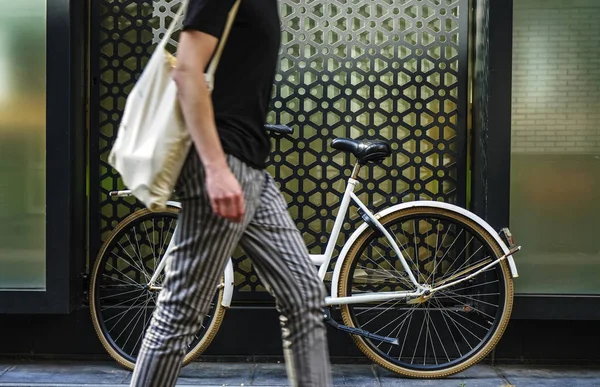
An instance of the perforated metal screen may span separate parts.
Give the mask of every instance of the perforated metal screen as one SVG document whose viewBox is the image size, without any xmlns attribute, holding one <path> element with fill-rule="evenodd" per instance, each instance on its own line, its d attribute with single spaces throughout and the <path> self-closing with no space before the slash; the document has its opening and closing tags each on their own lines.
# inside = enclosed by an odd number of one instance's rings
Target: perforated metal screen
<svg viewBox="0 0 600 387">
<path fill-rule="evenodd" d="M 282 42 L 279 65 L 268 122 L 291 125 L 295 130 L 294 136 L 273 138 L 273 148 L 269 170 L 280 184 L 294 218 L 312 253 L 319 253 L 324 249 L 353 160 L 348 155 L 334 152 L 329 146 L 331 139 L 340 136 L 361 139 L 386 139 L 392 144 L 393 156 L 380 166 L 365 168 L 361 174 L 363 184 L 358 195 L 374 210 L 409 200 L 422 199 L 440 200 L 464 205 L 465 197 L 467 73 L 467 0 L 281 0 Z M 161 35 L 165 31 L 181 1 L 93 0 L 99 32 L 97 45 L 93 45 L 92 60 L 96 60 L 96 98 L 92 119 L 95 129 L 92 135 L 91 189 L 99 191 L 92 204 L 101 215 L 90 236 L 98 246 L 117 223 L 139 206 L 133 200 L 107 198 L 108 191 L 122 187 L 117 173 L 108 166 L 106 160 L 114 139 L 126 97 Z M 248 260 L 239 251 L 236 255 L 236 285 L 240 292 L 262 290 Z M 348 238 L 358 221 L 356 213 L 352 211 L 350 220 L 344 226 L 342 239 Z"/>
</svg>

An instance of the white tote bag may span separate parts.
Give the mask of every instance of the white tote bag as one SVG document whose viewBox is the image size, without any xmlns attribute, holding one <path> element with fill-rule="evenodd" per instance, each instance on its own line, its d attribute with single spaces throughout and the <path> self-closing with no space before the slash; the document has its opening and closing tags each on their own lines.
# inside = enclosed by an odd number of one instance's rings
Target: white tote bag
<svg viewBox="0 0 600 387">
<path fill-rule="evenodd" d="M 151 211 L 163 210 L 173 191 L 192 141 L 185 124 L 178 100 L 176 84 L 171 77 L 177 60 L 166 50 L 166 46 L 178 22 L 182 19 L 189 0 L 185 0 L 173 20 L 169 28 L 150 59 L 141 76 L 128 96 L 116 140 L 109 155 L 108 161 L 120 174 L 124 183 L 134 196 L 144 204 Z M 207 83 L 212 91 L 215 72 L 241 0 L 237 0 L 230 12 L 224 32 L 206 74 Z"/>
</svg>

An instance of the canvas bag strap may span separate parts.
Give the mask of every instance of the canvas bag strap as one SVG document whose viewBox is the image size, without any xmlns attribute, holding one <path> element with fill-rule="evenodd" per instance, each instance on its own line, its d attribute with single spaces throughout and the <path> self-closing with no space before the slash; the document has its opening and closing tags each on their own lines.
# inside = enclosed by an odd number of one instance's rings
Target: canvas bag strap
<svg viewBox="0 0 600 387">
<path fill-rule="evenodd" d="M 172 35 L 177 27 L 177 25 L 182 18 L 187 7 L 189 3 L 189 0 L 183 0 L 182 3 L 174 17 L 170 25 L 162 39 L 157 46 L 157 50 L 162 49 L 166 46 Z"/>
<path fill-rule="evenodd" d="M 207 78 L 213 79 L 227 40 L 240 5 L 241 0 L 236 0 L 236 1 L 229 13 L 225 28 L 207 72 Z M 182 5 L 179 9 L 172 21 L 168 29 L 160 43 L 158 48 L 160 49 L 164 48 L 174 32 L 178 23 L 183 17 L 184 13 L 188 6 L 189 0 L 184 0 Z"/>
<path fill-rule="evenodd" d="M 219 44 L 207 71 L 207 75 L 212 79 L 214 76 L 226 43 L 241 2 L 241 0 L 236 0 L 235 4 L 234 4 L 229 13 L 226 25 L 221 38 Z"/>
</svg>

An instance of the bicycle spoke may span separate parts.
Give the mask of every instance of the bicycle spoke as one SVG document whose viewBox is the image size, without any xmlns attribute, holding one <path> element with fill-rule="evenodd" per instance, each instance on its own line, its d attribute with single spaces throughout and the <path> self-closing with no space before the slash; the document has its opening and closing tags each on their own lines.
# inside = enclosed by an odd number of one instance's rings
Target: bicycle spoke
<svg viewBox="0 0 600 387">
<path fill-rule="evenodd" d="M 471 305 L 468 305 L 469 308 L 474 310 L 488 317 L 493 320 L 494 318 L 488 314 L 476 308 Z M 453 297 L 449 295 L 446 297 L 456 302 L 459 304 L 465 305 L 465 304 Z"/>
<path fill-rule="evenodd" d="M 137 347 L 144 335 L 151 320 L 151 315 L 150 318 L 147 318 L 147 307 L 144 313 L 144 326 L 142 330 L 143 334 L 140 335 L 133 348 L 131 353 L 130 354 L 131 356 L 135 352 Z M 148 305 L 151 299 L 149 296 L 147 299 Z"/>
<path fill-rule="evenodd" d="M 161 245 L 161 251 L 167 252 L 166 251 L 170 242 L 174 237 L 174 230 L 171 234 L 171 238 L 170 238 L 167 236 L 165 236 Z M 173 229 L 173 221 L 172 219 L 169 225 L 169 230 Z M 167 243 L 167 240 L 169 240 L 169 243 Z M 166 244 L 166 248 L 165 246 Z M 164 255 L 163 256 L 164 258 Z"/>
<path fill-rule="evenodd" d="M 122 316 L 128 313 L 131 309 L 130 308 L 116 314 L 112 315 L 112 317 L 105 319 L 105 323 L 107 323 L 120 316 Z M 118 323 L 120 320 L 116 322 Z M 115 325 L 114 323 L 113 326 Z"/>
<path fill-rule="evenodd" d="M 354 280 L 355 278 L 356 285 L 366 285 L 378 283 L 379 284 L 392 286 L 394 283 L 397 286 L 402 285 L 403 290 L 411 288 L 412 284 L 405 280 L 394 282 L 390 281 L 399 279 L 389 274 L 386 272 L 381 274 L 382 270 L 373 269 L 361 266 L 356 269 L 361 270 L 365 272 L 364 280 L 361 275 L 355 275 Z M 375 276 L 369 272 L 374 272 Z M 363 291 L 359 289 L 355 289 L 358 291 Z"/>
<path fill-rule="evenodd" d="M 418 255 L 418 253 L 415 249 L 415 253 L 413 259 L 410 261 L 413 261 L 415 266 L 416 266 L 417 272 L 417 281 L 419 281 L 421 276 L 420 271 L 420 263 Z M 403 225 L 405 223 L 402 223 L 399 225 L 402 232 L 407 241 L 406 244 L 407 245 L 409 244 L 410 238 L 407 237 L 404 230 Z M 407 250 L 405 249 L 406 254 L 410 257 Z M 413 238 L 414 240 L 414 235 Z"/>
<path fill-rule="evenodd" d="M 368 275 L 368 279 L 378 278 L 381 279 L 399 279 L 394 276 L 388 273 L 387 271 L 370 268 L 369 268 L 365 266 L 359 266 L 361 267 L 356 267 L 361 269 Z M 369 275 L 370 273 L 369 272 L 377 274 L 379 274 L 379 276 Z"/>
<path fill-rule="evenodd" d="M 394 322 L 403 317 L 405 317 L 400 324 L 389 333 L 388 336 L 390 337 L 394 336 L 394 332 L 398 329 L 398 333 L 395 336 L 398 340 L 403 327 L 406 323 L 406 322 L 409 317 L 411 318 L 412 314 L 417 307 L 417 305 L 413 305 L 412 307 L 407 310 L 401 315 L 391 322 Z M 387 353 L 388 357 L 392 348 L 395 348 L 391 345 L 390 348 Z"/>
<path fill-rule="evenodd" d="M 416 352 L 418 348 L 421 336 L 422 330 L 423 332 L 423 328 L 425 321 L 425 319 L 423 319 L 419 333 L 417 337 L 417 342 L 415 346 L 415 349 L 412 356 L 411 363 L 414 363 L 414 359 L 416 355 Z"/>
<path fill-rule="evenodd" d="M 371 258 L 364 253 L 361 255 L 365 257 L 380 268 L 385 271 L 386 269 L 383 268 L 380 264 L 376 262 Z M 392 276 L 396 279 L 401 282 L 402 282 L 403 279 L 400 277 Z M 378 252 L 382 257 L 383 259 L 383 256 Z"/>
<path fill-rule="evenodd" d="M 486 327 L 470 319 L 469 319 L 456 311 L 452 310 L 449 310 L 449 313 L 452 313 L 468 321 L 469 321 L 469 323 L 476 325 L 485 330 L 486 332 L 489 331 L 489 327 Z"/>
<path fill-rule="evenodd" d="M 143 311 L 143 308 L 139 308 L 139 309 L 123 329 L 121 333 L 116 337 L 115 342 L 119 340 L 119 339 L 124 333 L 134 320 L 139 314 L 140 316 Z"/>
<path fill-rule="evenodd" d="M 447 291 L 450 293 L 454 294 L 456 296 L 454 297 L 459 297 L 466 298 L 466 299 L 482 303 L 496 308 L 500 305 L 496 304 L 494 304 L 477 299 L 468 296 L 457 294 L 451 291 Z M 443 292 L 448 295 L 445 297 L 443 298 L 450 298 L 451 296 L 443 291 L 448 289 L 445 289 L 440 292 Z"/>
<path fill-rule="evenodd" d="M 456 291 L 470 289 L 477 287 L 482 286 L 488 285 L 493 283 L 497 283 L 500 281 L 498 280 L 493 280 L 491 281 L 479 284 L 471 285 L 466 287 L 455 289 L 453 290 Z"/>
<path fill-rule="evenodd" d="M 440 244 L 441 245 L 443 246 L 445 240 L 450 230 L 451 226 L 448 226 L 445 234 L 444 235 Z M 436 242 L 436 249 L 435 256 L 437 256 L 438 250 L 439 252 L 437 243 Z M 439 229 L 438 231 L 438 238 L 439 236 Z M 439 219 L 438 221 L 438 226 L 439 224 Z M 436 240 L 437 242 L 437 237 Z"/>
<path fill-rule="evenodd" d="M 416 224 L 416 220 L 413 220 L 413 235 L 414 247 L 415 261 L 416 259 L 419 263 L 420 266 L 420 259 L 419 252 L 417 244 L 417 237 Z"/>
<path fill-rule="evenodd" d="M 427 357 L 427 348 L 429 332 L 429 318 L 428 311 L 429 310 L 425 309 L 424 314 L 424 320 L 426 327 L 425 337 L 424 344 L 424 348 L 423 365 L 427 364 L 426 363 Z"/>
<path fill-rule="evenodd" d="M 149 277 L 145 271 L 144 268 L 143 260 L 141 256 L 141 249 L 139 245 L 139 243 L 137 239 L 134 234 L 134 239 L 136 243 L 135 245 L 132 243 L 129 234 L 125 234 L 125 236 L 132 247 L 134 252 L 135 257 L 139 259 L 139 264 L 140 262 L 139 268 L 140 272 L 146 276 L 146 280 L 149 280 Z M 133 261 L 133 257 L 130 256 L 132 259 Z M 137 249 L 136 251 L 136 247 L 137 245 Z M 127 252 L 125 249 L 124 250 Z"/>
<path fill-rule="evenodd" d="M 112 309 L 116 307 L 120 306 L 134 300 L 134 302 L 138 300 L 143 294 L 142 292 L 139 296 L 135 297 L 133 297 L 125 301 L 123 301 L 117 304 L 101 309 L 102 313 L 103 312 L 107 310 Z"/>
<path fill-rule="evenodd" d="M 111 268 L 117 271 L 117 272 L 130 279 L 132 284 L 140 285 L 142 287 L 144 287 L 130 277 L 116 268 L 111 264 L 107 262 L 106 264 Z"/>
<path fill-rule="evenodd" d="M 379 305 L 374 306 L 368 309 L 364 310 L 359 313 L 355 314 L 358 316 L 359 316 L 372 310 L 377 308 L 381 307 L 381 306 L 394 301 L 395 300 L 388 300 L 383 303 Z"/>
<path fill-rule="evenodd" d="M 454 323 L 458 324 L 462 327 L 468 332 L 472 335 L 479 340 L 483 339 L 482 338 L 476 335 L 471 331 L 455 319 L 450 316 L 449 312 L 446 312 L 448 317 L 450 317 Z M 479 312 L 480 313 L 489 317 L 492 317 L 488 315 L 470 306 L 470 308 Z"/>
<path fill-rule="evenodd" d="M 400 224 L 400 230 L 401 228 L 403 234 L 407 240 L 408 241 L 404 244 L 400 243 L 400 242 L 397 237 L 397 235 L 394 235 L 394 238 L 399 246 L 399 247 L 405 254 L 408 259 L 404 259 L 411 263 L 416 267 L 417 271 L 419 271 L 418 262 L 413 261 L 413 259 L 411 259 L 405 246 L 409 245 L 409 240 L 404 233 L 404 231 Z M 388 246 L 391 247 L 389 244 L 389 240 L 388 242 Z M 418 275 L 417 278 L 419 278 Z"/>
<path fill-rule="evenodd" d="M 146 233 L 146 238 L 150 246 L 149 246 L 152 252 L 153 259 L 156 260 L 156 256 L 154 247 L 156 246 L 154 239 L 154 233 L 152 233 L 153 236 L 151 241 L 149 236 L 147 227 L 145 222 L 143 222 L 142 225 L 144 229 L 145 235 Z M 138 245 L 140 261 L 142 262 L 142 266 L 144 266 L 143 264 L 143 260 L 141 256 L 142 252 Z M 147 272 L 145 272 L 148 277 L 148 281 L 151 277 Z M 154 217 L 152 220 L 154 225 Z M 137 238 L 136 241 L 137 243 Z"/>
<path fill-rule="evenodd" d="M 463 335 L 463 334 L 459 327 L 458 329 L 457 323 L 454 318 L 451 317 L 447 311 L 445 311 L 442 307 L 442 312 L 449 318 L 451 322 L 455 327 L 463 339 L 469 346 L 471 350 L 473 349 L 472 345 L 470 343 L 467 338 Z"/>
<path fill-rule="evenodd" d="M 374 249 L 384 261 L 390 263 L 390 267 L 398 274 L 398 277 L 394 277 L 400 281 L 406 281 L 406 280 L 400 272 L 395 269 L 395 266 L 384 257 L 379 250 L 374 248 Z M 377 264 L 381 269 L 385 270 L 384 268 Z M 386 238 L 386 241 L 388 244 L 389 247 L 389 241 L 388 243 Z"/>
<path fill-rule="evenodd" d="M 115 294 L 108 295 L 106 296 L 100 297 L 101 300 L 120 296 L 126 294 L 128 294 L 134 292 L 138 292 L 141 290 L 137 289 L 133 289 L 135 290 L 132 290 Z"/>
<path fill-rule="evenodd" d="M 107 322 L 120 315 L 122 315 L 121 316 L 117 322 L 113 325 L 111 329 L 108 330 L 109 335 L 115 327 L 120 323 L 125 316 L 133 307 L 133 305 L 126 310 L 110 318 L 105 320 L 105 322 Z M 141 297 L 142 296 L 141 293 L 135 301 Z M 110 308 L 106 308 L 105 310 L 108 309 Z"/>
<path fill-rule="evenodd" d="M 384 310 L 375 316 L 370 320 L 362 325 L 365 326 L 367 325 L 378 317 L 382 315 L 384 313 L 390 310 L 391 308 L 401 302 L 399 301 L 393 305 Z"/>
<path fill-rule="evenodd" d="M 123 284 L 115 285 L 109 285 L 112 286 L 135 286 L 141 288 L 139 289 L 143 289 L 143 285 L 142 285 L 135 281 L 131 280 L 131 282 L 128 282 L 124 280 L 117 278 L 114 277 L 104 273 L 102 273 L 102 276 L 105 277 L 110 278 L 112 282 L 113 281 L 121 282 Z M 131 278 L 127 276 L 127 278 Z M 121 273 L 122 274 L 124 275 L 125 274 Z"/>
<path fill-rule="evenodd" d="M 462 352 L 461 352 L 457 342 L 448 323 L 444 314 L 445 311 L 443 309 L 441 305 L 438 300 L 433 299 L 438 305 L 440 312 L 440 314 L 444 321 L 452 338 L 458 352 L 461 357 L 463 356 Z"/>
<path fill-rule="evenodd" d="M 382 332 L 381 331 L 401 318 L 409 314 L 414 308 L 410 308 L 401 315 L 397 317 L 378 330 L 372 333 L 378 334 Z M 390 333 L 386 335 L 390 337 L 393 336 L 396 329 L 400 328 L 401 331 L 401 326 L 404 324 L 398 324 L 398 326 L 393 329 Z M 384 342 L 379 342 L 378 346 L 382 344 Z M 404 318 L 403 323 L 407 320 L 405 319 Z"/>
<path fill-rule="evenodd" d="M 457 275 L 456 273 L 460 273 L 462 268 L 468 263 L 473 256 L 479 252 L 483 246 L 482 244 L 475 252 L 457 269 L 451 274 L 446 277 L 447 278 Z M 473 265 L 472 267 L 476 267 L 479 263 L 486 261 L 486 260 L 491 257 L 488 255 L 481 260 L 474 264 Z M 490 264 L 492 260 L 490 258 L 489 262 L 485 262 Z M 445 279 L 443 278 L 439 281 L 441 282 Z"/>
<path fill-rule="evenodd" d="M 435 273 L 437 265 L 435 263 L 437 259 L 437 243 L 439 236 L 439 231 L 436 235 L 436 239 L 435 244 L 436 245 L 435 250 L 435 254 L 433 254 L 433 270 L 430 274 L 435 280 Z M 425 238 L 425 243 L 427 246 L 427 251 L 431 251 L 429 249 L 429 231 L 427 231 L 427 234 Z M 438 221 L 438 226 L 439 224 L 439 219 Z M 433 281 L 434 280 L 430 281 L 433 282 Z"/>
<path fill-rule="evenodd" d="M 404 348 L 410 327 L 411 321 L 412 323 L 412 318 L 416 309 L 418 309 L 418 306 L 415 306 L 415 308 L 411 313 L 409 319 L 409 321 L 406 332 L 403 342 L 399 355 L 398 360 L 401 358 Z"/>
<path fill-rule="evenodd" d="M 395 336 L 397 340 L 400 340 L 400 334 L 404 325 L 408 319 L 412 319 L 412 314 L 415 310 L 417 306 L 418 305 L 414 305 L 410 308 L 400 316 L 399 315 L 398 319 L 403 317 L 406 316 L 402 322 L 395 328 L 390 332 L 389 337 L 390 337 L 394 336 L 394 332 L 398 329 L 398 332 Z M 390 346 L 390 347 L 387 352 L 387 355 L 390 356 L 390 353 L 394 347 L 395 346 Z M 383 343 L 379 343 L 380 346 Z M 402 349 L 399 351 L 402 352 Z"/>
<path fill-rule="evenodd" d="M 394 265 L 390 262 L 389 262 L 392 268 L 393 267 L 395 272 L 402 277 L 401 278 L 402 282 L 406 284 L 409 288 L 414 287 L 414 285 L 410 280 L 410 279 L 405 277 L 403 276 L 408 274 L 405 269 L 403 272 L 399 272 L 399 271 L 395 269 L 395 265 Z M 393 248 L 390 244 L 386 237 L 386 239 L 385 240 L 389 248 L 393 250 Z M 385 259 L 381 254 L 382 253 L 379 253 L 382 258 Z"/>
<path fill-rule="evenodd" d="M 448 362 L 450 362 L 450 358 L 447 351 L 446 352 L 446 348 L 435 326 L 435 324 L 432 324 L 434 331 L 439 341 L 443 351 L 447 358 Z M 436 358 L 436 364 L 437 362 L 437 356 Z M 432 345 L 433 347 L 433 343 L 432 341 Z"/>
<path fill-rule="evenodd" d="M 136 321 L 129 334 L 122 347 L 125 349 L 131 337 L 135 330 L 135 328 L 142 317 L 142 316 L 146 317 L 146 311 L 149 301 L 148 296 L 144 305 L 140 311 L 139 316 Z M 144 335 L 144 331 L 142 331 L 138 338 L 138 339 Z M 132 354 L 135 349 L 135 346 L 130 353 L 130 355 Z M 136 343 L 137 345 L 137 340 Z"/>
<path fill-rule="evenodd" d="M 125 250 L 119 242 L 119 245 L 124 252 L 133 260 L 130 262 L 125 259 L 120 255 L 119 255 L 113 251 L 111 251 L 111 255 L 118 259 L 119 259 L 126 263 L 128 266 L 133 267 L 138 270 L 138 272 L 145 275 L 142 268 L 141 269 L 130 254 Z"/>
<path fill-rule="evenodd" d="M 161 241 L 161 245 L 159 248 L 159 254 L 162 250 L 162 246 L 164 227 L 164 221 L 163 224 L 160 229 L 159 237 L 159 241 Z M 153 261 L 154 267 L 153 265 L 154 271 L 156 271 L 157 267 L 157 260 L 156 255 L 153 254 Z M 155 221 L 153 217 L 153 226 L 156 231 Z"/>
<path fill-rule="evenodd" d="M 446 292 L 450 291 L 458 296 L 465 296 L 458 293 L 457 294 L 455 290 L 448 290 L 451 288 L 445 288 L 447 289 L 443 289 L 435 293 L 443 294 L 448 293 Z M 477 296 L 496 296 L 500 295 L 500 293 L 477 293 Z M 443 298 L 445 297 L 440 297 L 436 295 L 437 298 Z"/>
<path fill-rule="evenodd" d="M 452 248 L 456 242 L 459 238 L 463 231 L 462 229 L 461 231 L 456 237 L 453 242 L 450 246 L 446 251 L 446 252 L 442 257 L 438 263 L 434 268 L 432 272 L 433 274 L 437 270 L 437 266 L 442 262 L 446 256 L 452 249 Z M 448 271 L 456 261 L 461 256 L 465 249 L 466 249 L 473 239 L 473 236 L 471 239 L 461 252 L 457 256 L 457 257 L 450 266 L 447 270 Z M 431 277 L 431 272 L 426 281 L 428 284 Z"/>
</svg>

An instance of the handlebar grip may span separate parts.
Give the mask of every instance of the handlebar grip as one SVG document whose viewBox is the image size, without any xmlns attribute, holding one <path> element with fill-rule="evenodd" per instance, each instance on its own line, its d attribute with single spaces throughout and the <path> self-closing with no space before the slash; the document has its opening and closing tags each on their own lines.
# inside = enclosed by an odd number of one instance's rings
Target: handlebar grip
<svg viewBox="0 0 600 387">
<path fill-rule="evenodd" d="M 290 127 L 285 125 L 281 125 L 265 124 L 265 129 L 269 130 L 276 133 L 283 134 L 293 134 L 293 129 Z"/>
<path fill-rule="evenodd" d="M 109 194 L 110 197 L 123 197 L 132 196 L 131 190 L 123 190 L 121 191 L 110 191 Z"/>
</svg>

